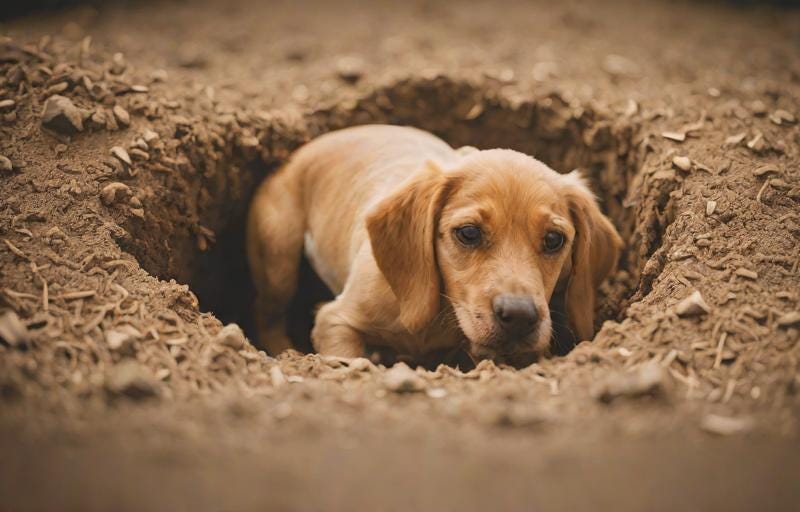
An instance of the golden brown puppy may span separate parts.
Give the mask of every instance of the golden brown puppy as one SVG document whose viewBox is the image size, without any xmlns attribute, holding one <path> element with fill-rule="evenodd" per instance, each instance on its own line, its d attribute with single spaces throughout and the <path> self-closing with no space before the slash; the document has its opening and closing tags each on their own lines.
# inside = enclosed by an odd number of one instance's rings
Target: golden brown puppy
<svg viewBox="0 0 800 512">
<path fill-rule="evenodd" d="M 473 357 L 509 361 L 523 355 L 548 353 L 553 329 L 549 304 L 560 301 L 566 311 L 568 327 L 578 341 L 592 338 L 595 290 L 615 267 L 622 241 L 610 222 L 600 211 L 591 192 L 576 172 L 562 176 L 530 156 L 509 150 L 455 150 L 431 134 L 413 128 L 373 125 L 340 130 L 320 137 L 296 151 L 287 164 L 260 185 L 250 209 L 247 230 L 247 252 L 258 295 L 256 310 L 260 340 L 273 355 L 291 347 L 283 317 L 296 288 L 302 251 L 337 298 L 318 309 L 312 335 L 313 346 L 322 354 L 349 357 L 363 356 L 366 344 L 387 346 L 416 357 L 430 351 L 465 344 Z"/>
</svg>

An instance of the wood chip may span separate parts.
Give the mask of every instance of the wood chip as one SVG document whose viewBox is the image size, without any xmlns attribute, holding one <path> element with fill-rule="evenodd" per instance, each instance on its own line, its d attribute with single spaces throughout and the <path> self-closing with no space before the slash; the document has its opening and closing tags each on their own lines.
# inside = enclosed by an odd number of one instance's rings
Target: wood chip
<svg viewBox="0 0 800 512">
<path fill-rule="evenodd" d="M 727 145 L 737 145 L 741 143 L 746 137 L 746 132 L 742 132 L 734 135 L 732 135 L 726 138 L 725 143 Z"/>
<path fill-rule="evenodd" d="M 752 270 L 743 267 L 739 267 L 741 268 L 736 269 L 734 273 L 738 276 L 751 280 L 758 280 L 758 273 Z"/>
<path fill-rule="evenodd" d="M 692 162 L 690 158 L 685 156 L 675 156 L 672 161 L 673 165 L 677 168 L 683 171 L 687 172 L 691 170 L 692 166 Z"/>
<path fill-rule="evenodd" d="M 753 175 L 759 177 L 772 173 L 779 174 L 780 172 L 779 168 L 773 164 L 767 164 L 759 167 L 753 170 Z"/>
<path fill-rule="evenodd" d="M 700 292 L 696 290 L 691 294 L 676 305 L 675 312 L 681 317 L 691 317 L 704 315 L 710 312 L 710 308 L 703 298 Z"/>
<path fill-rule="evenodd" d="M 786 313 L 782 315 L 776 319 L 777 325 L 780 327 L 786 328 L 798 326 L 800 325 L 800 311 L 791 311 L 793 312 Z"/>
<path fill-rule="evenodd" d="M 666 131 L 661 133 L 662 137 L 669 139 L 674 141 L 681 142 L 685 141 L 686 137 L 686 133 L 682 132 Z"/>
<path fill-rule="evenodd" d="M 754 423 L 752 419 L 747 417 L 730 417 L 713 414 L 707 414 L 702 419 L 700 425 L 701 429 L 712 434 L 725 436 L 745 433 L 753 429 Z"/>
</svg>

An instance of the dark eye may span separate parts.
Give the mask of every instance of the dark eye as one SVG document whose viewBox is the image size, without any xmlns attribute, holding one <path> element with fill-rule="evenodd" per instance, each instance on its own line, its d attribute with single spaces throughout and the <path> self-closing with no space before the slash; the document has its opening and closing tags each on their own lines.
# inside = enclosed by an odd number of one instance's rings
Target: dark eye
<svg viewBox="0 0 800 512">
<path fill-rule="evenodd" d="M 479 227 L 470 224 L 455 228 L 455 235 L 458 241 L 465 246 L 470 247 L 475 247 L 480 244 L 482 237 L 482 233 Z"/>
<path fill-rule="evenodd" d="M 563 234 L 559 232 L 555 231 L 550 231 L 545 234 L 543 246 L 545 251 L 551 253 L 555 252 L 562 248 L 565 242 L 565 238 Z"/>
</svg>

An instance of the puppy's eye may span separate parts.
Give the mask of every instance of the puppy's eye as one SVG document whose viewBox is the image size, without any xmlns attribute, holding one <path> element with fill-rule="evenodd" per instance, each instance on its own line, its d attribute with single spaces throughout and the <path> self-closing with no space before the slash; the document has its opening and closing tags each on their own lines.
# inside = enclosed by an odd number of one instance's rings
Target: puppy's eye
<svg viewBox="0 0 800 512">
<path fill-rule="evenodd" d="M 557 252 L 558 250 L 562 248 L 565 242 L 565 238 L 563 234 L 559 232 L 555 231 L 550 231 L 545 234 L 543 245 L 545 251 L 551 253 Z"/>
<path fill-rule="evenodd" d="M 482 237 L 482 233 L 480 228 L 472 224 L 468 224 L 457 228 L 454 231 L 456 239 L 463 245 L 469 247 L 475 247 L 480 244 Z"/>
</svg>

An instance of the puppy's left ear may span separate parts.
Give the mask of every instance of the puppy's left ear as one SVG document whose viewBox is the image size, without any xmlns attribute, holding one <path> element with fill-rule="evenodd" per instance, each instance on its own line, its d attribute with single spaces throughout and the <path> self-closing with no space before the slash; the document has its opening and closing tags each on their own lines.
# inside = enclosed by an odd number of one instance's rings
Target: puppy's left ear
<svg viewBox="0 0 800 512">
<path fill-rule="evenodd" d="M 448 181 L 439 167 L 434 162 L 428 162 L 419 172 L 392 194 L 381 201 L 367 216 L 366 225 L 375 261 L 387 281 L 398 301 L 400 309 L 400 321 L 411 333 L 417 333 L 425 329 L 440 310 L 440 276 L 435 251 L 435 240 L 439 215 L 444 203 Z"/>
<path fill-rule="evenodd" d="M 567 286 L 566 295 L 566 310 L 570 326 L 578 341 L 590 340 L 593 336 L 594 322 L 595 294 L 602 282 L 615 270 L 623 243 L 621 238 L 609 219 L 600 211 L 594 196 L 575 170 L 568 178 L 569 182 L 564 189 L 569 205 L 576 233 L 572 249 L 572 269 Z"/>
</svg>

